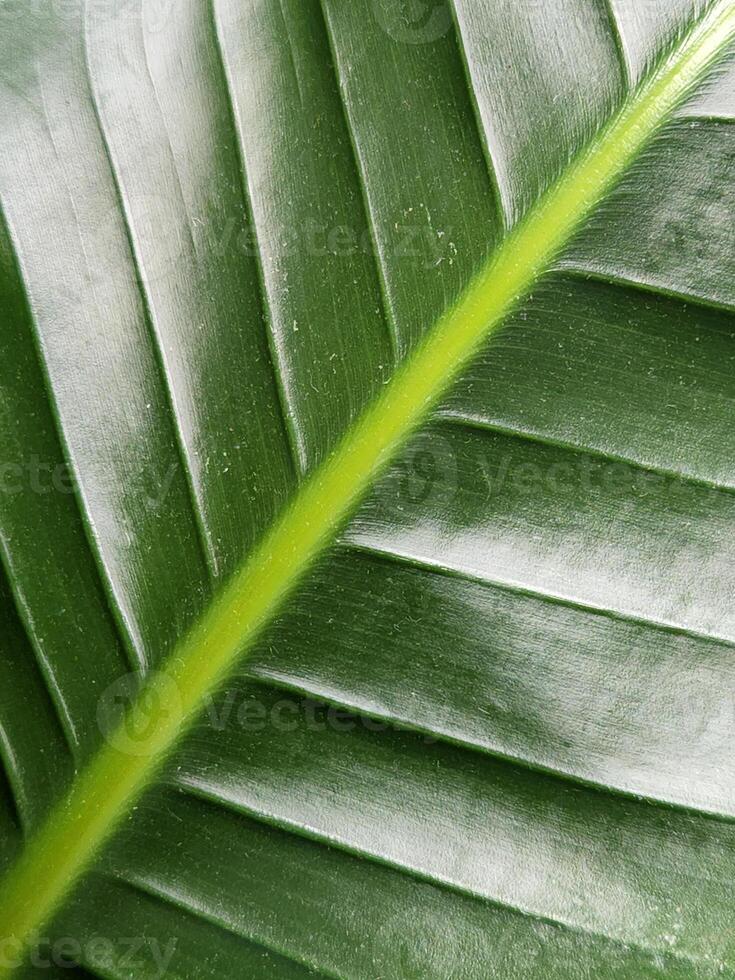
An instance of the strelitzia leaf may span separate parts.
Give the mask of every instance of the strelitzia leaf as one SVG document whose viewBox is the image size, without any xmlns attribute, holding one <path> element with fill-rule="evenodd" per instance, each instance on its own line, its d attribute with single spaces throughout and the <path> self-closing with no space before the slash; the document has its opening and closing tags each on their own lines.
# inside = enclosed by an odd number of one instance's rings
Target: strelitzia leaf
<svg viewBox="0 0 735 980">
<path fill-rule="evenodd" d="M 187 2 L 109 5 L 0 6 L 3 31 L 0 281 L 9 316 L 2 346 L 0 438 L 7 458 L 0 511 L 6 656 L 0 746 L 6 772 L 1 974 L 73 964 L 103 976 L 677 976 L 719 976 L 733 968 L 728 927 L 734 846 L 732 768 L 715 759 L 733 725 L 722 695 L 732 680 L 730 421 L 732 359 L 730 55 L 735 4 L 519 3 L 392 4 Z"/>
</svg>

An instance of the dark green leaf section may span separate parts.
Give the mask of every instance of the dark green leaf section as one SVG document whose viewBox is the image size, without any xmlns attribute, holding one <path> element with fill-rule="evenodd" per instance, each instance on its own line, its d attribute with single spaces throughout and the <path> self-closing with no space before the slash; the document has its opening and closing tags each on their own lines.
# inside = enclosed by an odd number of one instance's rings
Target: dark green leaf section
<svg viewBox="0 0 735 980">
<path fill-rule="evenodd" d="M 735 127 L 731 121 L 684 118 L 671 125 L 653 144 L 575 242 L 561 264 L 647 286 L 652 289 L 731 308 L 735 302 L 735 260 L 732 247 L 732 215 L 735 204 L 735 189 L 732 178 L 735 161 Z M 630 249 L 630 215 L 635 213 L 638 224 L 635 250 Z"/>
<path fill-rule="evenodd" d="M 72 773 L 73 762 L 69 746 L 41 676 L 34 651 L 30 646 L 4 573 L 0 577 L 0 757 L 2 761 L 2 821 L 4 830 L 0 855 L 3 864 L 16 849 L 18 832 L 30 832 L 38 825 Z M 28 718 L 34 718 L 34 725 L 29 725 Z"/>
<path fill-rule="evenodd" d="M 383 493 L 369 500 L 347 534 L 351 542 L 430 564 L 436 563 L 470 575 L 506 583 L 620 615 L 672 626 L 689 632 L 731 639 L 735 636 L 730 610 L 732 543 L 725 533 L 735 515 L 735 495 L 677 480 L 662 481 L 605 459 L 570 452 L 503 433 L 498 434 L 456 425 L 441 431 L 439 448 L 428 452 L 446 452 L 455 465 L 433 498 L 415 502 L 409 513 L 391 483 L 383 484 Z M 428 429 L 421 437 L 431 448 L 433 431 Z M 687 525 L 686 541 L 678 538 L 683 523 Z M 565 493 L 562 474 L 570 486 Z"/>
<path fill-rule="evenodd" d="M 726 769 L 733 724 L 729 695 L 732 685 L 732 646 L 557 601 L 542 596 L 409 564 L 347 553 L 319 576 L 274 636 L 272 649 L 258 660 L 257 674 L 294 688 L 472 748 L 520 760 L 524 764 L 660 800 L 733 816 L 732 779 Z M 367 595 L 371 614 L 360 612 Z"/>
<path fill-rule="evenodd" d="M 729 421 L 735 390 L 731 379 L 735 356 L 735 321 L 729 311 L 713 309 L 695 297 L 672 299 L 649 287 L 645 291 L 580 270 L 542 283 L 496 341 L 468 371 L 442 409 L 441 415 L 573 448 L 589 448 L 615 462 L 625 462 L 651 472 L 639 479 L 650 484 L 674 482 L 677 474 L 702 484 L 726 489 L 735 487 L 735 435 Z M 729 251 L 710 252 L 708 269 L 718 263 L 724 283 Z M 706 295 L 706 282 L 699 280 L 699 288 Z M 683 208 L 678 213 L 682 221 L 689 212 Z M 675 282 L 666 280 L 674 293 Z"/>
<path fill-rule="evenodd" d="M 484 963 L 500 962 L 509 977 L 546 976 L 551 966 L 561 976 L 576 963 L 604 967 L 610 976 L 715 976 L 707 961 L 725 944 L 733 827 L 634 801 L 611 801 L 606 795 L 378 725 L 368 718 L 328 711 L 275 689 L 240 687 L 230 716 L 219 707 L 219 729 L 202 729 L 183 756 L 187 793 L 151 797 L 105 866 L 170 905 L 197 912 L 231 932 L 317 968 L 326 975 L 479 976 Z M 151 915 L 162 941 L 167 919 L 162 909 Z M 694 851 L 701 856 L 700 872 L 693 869 L 687 855 Z M 582 907 L 577 900 L 582 886 L 587 899 Z M 461 834 L 463 848 L 452 845 Z"/>
<path fill-rule="evenodd" d="M 347 425 L 390 374 L 394 361 L 392 328 L 383 315 L 380 277 L 373 260 L 373 229 L 363 207 L 360 177 L 329 56 L 326 32 L 318 0 L 259 4 L 252 9 L 236 2 L 212 2 L 212 29 L 217 37 L 237 135 L 242 171 L 253 219 L 250 248 L 260 267 L 264 308 L 269 327 L 273 359 L 298 467 L 304 471 L 321 459 Z"/>
<path fill-rule="evenodd" d="M 363 183 L 366 210 L 372 224 L 378 267 L 384 284 L 386 312 L 396 336 L 399 352 L 404 354 L 467 283 L 469 275 L 500 240 L 503 224 L 493 162 L 485 160 L 482 138 L 475 125 L 472 97 L 467 87 L 460 47 L 445 4 L 414 22 L 409 5 L 376 0 L 371 4 L 347 4 L 337 0 L 325 0 L 324 12 L 346 117 L 354 144 L 358 175 Z"/>
<path fill-rule="evenodd" d="M 40 946 L 36 955 L 36 961 L 41 965 L 35 966 L 31 963 L 19 969 L 15 974 L 21 980 L 40 980 L 43 976 L 47 980 L 91 980 L 96 977 L 104 977 L 103 973 L 92 973 L 77 965 L 75 960 L 69 960 L 50 946 Z M 67 948 L 65 944 L 66 937 L 61 940 L 60 948 L 62 951 Z"/>
<path fill-rule="evenodd" d="M 125 222 L 87 83 L 83 32 L 66 17 L 58 25 L 49 23 L 49 13 L 36 9 L 37 24 L 25 23 L 24 43 L 32 46 L 36 68 L 25 91 L 8 85 L 0 104 L 3 128 L 15 134 L 5 145 L 0 173 L 5 213 L 33 319 L 25 344 L 37 345 L 49 391 L 35 384 L 28 395 L 53 407 L 70 472 L 80 492 L 84 513 L 125 645 L 140 665 L 154 661 L 196 612 L 206 591 L 206 568 L 190 507 L 190 491 L 181 468 L 170 404 L 161 386 L 161 375 L 125 230 Z M 15 424 L 33 426 L 33 409 L 20 407 Z M 74 569 L 83 554 L 78 547 L 61 553 Z M 11 49 L 18 22 L 14 31 L 3 33 L 3 46 Z M 49 651 L 49 657 L 60 663 L 65 655 Z M 84 629 L 97 628 L 91 616 Z"/>
<path fill-rule="evenodd" d="M 517 3 L 512 0 L 454 0 L 458 34 L 464 47 L 469 80 L 476 101 L 478 117 L 498 184 L 507 220 L 511 225 L 521 218 L 616 108 L 624 95 L 624 74 L 611 15 L 605 0 L 593 0 L 585 4 L 564 1 L 554 4 L 552 12 L 544 3 Z"/>
<path fill-rule="evenodd" d="M 94 538 L 80 516 L 74 478 L 65 458 L 49 403 L 33 336 L 32 315 L 26 301 L 5 224 L 0 225 L 0 302 L 5 316 L 0 337 L 0 436 L 2 440 L 0 557 L 3 568 L 3 704 L 0 722 L 13 759 L 14 783 L 28 810 L 23 820 L 27 830 L 34 826 L 60 789 L 73 764 L 83 762 L 98 745 L 96 708 L 100 692 L 125 670 L 127 663 L 89 547 Z M 29 727 L 29 715 L 36 721 Z"/>
<path fill-rule="evenodd" d="M 430 884 L 418 878 L 266 824 L 255 822 L 240 814 L 187 797 L 166 796 L 142 819 L 135 845 L 128 842 L 124 862 L 138 886 L 170 903 L 197 911 L 203 909 L 223 928 L 299 959 L 306 959 L 325 976 L 478 977 L 486 963 L 496 962 L 510 978 L 549 976 L 549 970 L 572 971 L 581 961 L 593 969 L 606 968 L 610 977 L 692 977 L 685 962 L 670 954 L 659 957 L 581 932 L 569 930 Z M 150 853 L 175 840 L 183 820 L 195 833 L 186 835 L 184 868 L 160 865 L 150 874 Z M 228 879 L 217 882 L 208 874 L 213 863 L 235 864 L 236 870 Z M 224 840 L 237 840 L 236 851 L 221 846 Z M 242 902 L 242 896 L 258 894 L 258 902 Z"/>
<path fill-rule="evenodd" d="M 71 50 L 79 49 L 80 66 L 99 130 L 89 151 L 98 155 L 100 135 L 111 178 L 109 234 L 126 238 L 132 295 L 142 303 L 136 313 L 158 365 L 147 370 L 146 378 L 170 416 L 175 430 L 169 437 L 176 448 L 172 490 L 179 482 L 188 488 L 191 509 L 209 571 L 216 577 L 229 570 L 272 518 L 294 481 L 279 387 L 263 322 L 267 311 L 260 291 L 257 250 L 241 169 L 241 155 L 213 17 L 208 3 L 161 5 L 149 4 L 136 17 L 128 11 L 89 7 L 83 23 L 68 22 L 64 36 Z M 187 501 L 178 502 L 171 492 L 163 505 L 191 522 Z M 73 84 L 77 65 L 65 71 Z M 114 224 L 121 211 L 123 228 Z"/>
<path fill-rule="evenodd" d="M 729 976 L 735 782 L 733 771 L 733 364 L 730 75 L 723 71 L 660 137 L 571 246 L 558 273 L 538 287 L 377 489 L 343 539 L 264 639 L 253 668 L 261 682 L 235 681 L 173 763 L 168 786 L 149 795 L 102 867 L 61 915 L 52 934 L 83 942 L 78 976 L 160 977 L 159 955 L 175 937 L 169 977 L 695 978 Z M 0 11 L 0 200 L 4 214 L 0 245 L 0 417 L 2 586 L 0 646 L 0 855 L 7 860 L 99 739 L 98 700 L 130 668 L 157 662 L 312 466 L 517 218 L 624 96 L 626 87 L 703 4 L 684 2 L 463 3 L 418 11 L 411 3 L 187 1 Z M 32 461 L 68 483 L 68 492 L 35 493 Z M 145 938 L 133 966 L 123 960 L 128 937 Z"/>
<path fill-rule="evenodd" d="M 72 903 L 57 931 L 48 937 L 53 944 L 62 933 L 74 936 L 79 946 L 78 958 L 94 976 L 129 978 L 135 980 L 158 980 L 162 977 L 216 977 L 235 975 L 260 980 L 276 977 L 286 980 L 304 980 L 309 977 L 321 978 L 323 974 L 246 937 L 247 933 L 220 921 L 214 909 L 209 912 L 187 904 L 184 898 L 95 874 L 88 880 L 85 897 L 88 903 Z"/>
</svg>

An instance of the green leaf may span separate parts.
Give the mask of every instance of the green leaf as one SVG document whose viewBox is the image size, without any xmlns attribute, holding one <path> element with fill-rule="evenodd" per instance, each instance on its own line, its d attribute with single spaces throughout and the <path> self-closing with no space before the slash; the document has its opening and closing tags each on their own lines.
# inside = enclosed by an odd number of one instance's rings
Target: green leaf
<svg viewBox="0 0 735 980">
<path fill-rule="evenodd" d="M 732 975 L 733 775 L 726 751 L 732 740 L 732 359 L 732 80 L 727 63 L 710 79 L 735 30 L 735 4 L 461 0 L 453 4 L 288 0 L 87 4 L 1 5 L 0 289 L 8 320 L 0 338 L 2 700 L 0 706 L 2 860 L 10 870 L 1 901 L 3 974 L 27 945 L 29 977 L 73 961 L 81 976 L 612 977 Z M 381 478 L 332 551 L 311 567 L 377 475 Z M 249 672 L 220 684 L 247 651 Z M 511 312 L 504 334 L 480 348 Z"/>
</svg>

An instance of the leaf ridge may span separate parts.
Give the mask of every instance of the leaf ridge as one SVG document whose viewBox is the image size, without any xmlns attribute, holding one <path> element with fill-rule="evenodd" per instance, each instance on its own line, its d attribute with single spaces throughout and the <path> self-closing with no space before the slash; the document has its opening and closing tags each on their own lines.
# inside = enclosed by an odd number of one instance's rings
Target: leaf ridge
<svg viewBox="0 0 735 980">
<path fill-rule="evenodd" d="M 91 106 L 98 129 L 101 147 L 108 165 L 131 257 L 137 287 L 143 310 L 143 314 L 171 420 L 177 454 L 185 479 L 189 504 L 196 529 L 197 542 L 210 585 L 216 580 L 218 564 L 217 554 L 211 534 L 205 520 L 200 488 L 196 484 L 181 423 L 173 381 L 167 366 L 161 337 L 146 281 L 141 257 L 120 177 L 109 142 L 102 118 L 88 54 L 89 49 L 87 25 L 86 20 L 82 34 L 85 70 L 88 80 Z M 149 82 L 154 86 L 149 72 Z M 187 228 L 191 237 L 190 229 L 187 221 Z"/>
<path fill-rule="evenodd" d="M 601 793 L 614 800 L 642 801 L 666 811 L 727 824 L 735 823 L 735 813 L 700 804 L 691 804 L 675 799 L 583 775 L 575 771 L 538 762 L 528 756 L 504 750 L 486 741 L 457 733 L 446 726 L 422 724 L 394 711 L 377 708 L 373 702 L 360 703 L 359 699 L 328 691 L 317 683 L 291 678 L 288 674 L 253 667 L 250 677 L 260 686 L 286 692 L 389 725 L 400 732 L 430 737 L 443 745 L 455 747 L 471 755 L 505 764 L 523 771 L 543 774 L 564 783 Z M 177 777 L 173 784 L 177 786 L 186 786 L 186 779 Z"/>
<path fill-rule="evenodd" d="M 609 619 L 638 625 L 655 630 L 700 641 L 709 642 L 735 649 L 735 640 L 706 633 L 678 624 L 641 617 L 612 608 L 584 602 L 564 596 L 510 581 L 495 579 L 449 565 L 444 565 L 429 558 L 416 556 L 355 539 L 346 538 L 348 548 L 391 561 L 408 565 L 437 574 L 477 583 L 511 593 L 535 598 L 548 603 L 602 616 Z"/>
<path fill-rule="evenodd" d="M 311 974 L 324 980 L 345 980 L 339 974 L 324 972 L 324 967 L 318 967 L 310 961 L 296 956 L 284 946 L 267 942 L 261 937 L 252 935 L 250 930 L 246 933 L 237 931 L 221 917 L 207 913 L 193 904 L 187 902 L 180 896 L 140 877 L 116 875 L 110 876 L 116 881 L 142 894 L 147 895 L 186 914 L 199 919 L 227 933 L 266 951 L 277 955 L 309 970 Z"/>
<path fill-rule="evenodd" d="M 491 907 L 512 912 L 528 920 L 562 929 L 570 933 L 600 941 L 617 950 L 634 950 L 648 959 L 659 960 L 664 955 L 672 961 L 692 966 L 701 963 L 700 958 L 670 950 L 664 950 L 638 942 L 626 940 L 562 918 L 543 915 L 517 904 L 465 886 L 446 877 L 437 876 L 419 868 L 347 843 L 336 836 L 323 834 L 304 824 L 251 807 L 239 801 L 234 801 L 218 795 L 211 790 L 190 784 L 183 786 L 183 792 L 192 798 L 246 817 L 257 823 L 309 840 L 323 847 L 329 847 L 349 856 L 371 861 L 380 866 L 388 868 L 437 888 L 481 902 Z"/>
<path fill-rule="evenodd" d="M 615 0 L 600 0 L 604 10 L 608 18 L 611 32 L 622 74 L 626 81 L 626 86 L 629 90 L 634 85 L 634 79 L 632 65 L 627 50 L 623 34 L 621 30 L 614 4 Z"/>
<path fill-rule="evenodd" d="M 9 551 L 4 534 L 0 530 L 0 567 L 4 571 L 18 619 L 26 635 L 45 688 L 47 692 L 66 745 L 73 759 L 77 759 L 80 746 L 80 741 L 67 705 L 54 675 L 54 671 L 45 655 L 42 644 L 37 634 L 27 605 L 14 583 L 18 580 L 13 576 Z"/>
<path fill-rule="evenodd" d="M 255 217 L 244 149 L 244 137 L 236 113 L 231 79 L 220 31 L 216 0 L 206 0 L 214 44 L 221 71 L 223 86 L 234 137 L 234 144 L 239 167 L 245 212 L 252 231 L 255 261 L 263 321 L 266 332 L 268 349 L 277 392 L 281 418 L 289 450 L 289 454 L 296 476 L 300 477 L 305 474 L 308 466 L 308 451 L 294 406 L 295 400 L 291 394 L 285 358 L 270 315 L 269 292 L 262 259 L 257 224 Z"/>
<path fill-rule="evenodd" d="M 319 0 L 319 8 L 330 51 L 330 62 L 334 76 L 342 115 L 350 142 L 353 161 L 362 200 L 362 205 L 370 238 L 372 259 L 380 287 L 382 311 L 382 317 L 388 333 L 394 365 L 399 361 L 401 343 L 398 325 L 398 320 L 391 292 L 387 263 L 377 235 L 377 222 L 367 186 L 367 169 L 361 152 L 345 97 L 343 79 L 332 25 L 328 14 L 324 7 L 324 0 Z"/>
<path fill-rule="evenodd" d="M 433 416 L 438 423 L 466 428 L 471 431 L 502 434 L 528 442 L 624 464 L 638 471 L 663 477 L 678 483 L 727 494 L 735 494 L 735 484 L 730 484 L 673 468 L 646 462 L 629 454 L 597 448 L 582 442 L 567 441 L 540 431 L 502 423 L 458 410 L 450 409 L 441 409 Z M 536 307 L 537 312 L 546 312 L 540 307 Z"/>
<path fill-rule="evenodd" d="M 494 196 L 501 225 L 501 236 L 509 230 L 512 224 L 513 204 L 508 191 L 502 186 L 499 169 L 495 160 L 496 152 L 492 144 L 492 135 L 484 124 L 469 64 L 464 36 L 455 0 L 448 0 L 448 6 L 451 14 L 458 52 L 462 63 L 464 82 L 472 106 L 474 125 L 483 154 L 486 168 Z"/>
<path fill-rule="evenodd" d="M 18 577 L 13 574 L 10 550 L 4 533 L 0 530 L 0 566 L 4 571 L 15 609 L 34 656 L 37 668 L 63 738 L 72 758 L 77 760 L 80 742 L 69 710 L 33 625 L 29 609 L 17 586 Z M 24 303 L 32 333 L 33 357 L 38 365 L 50 406 L 56 438 L 63 458 L 73 474 L 75 469 L 65 438 L 45 363 L 36 316 L 24 285 L 22 285 Z M 102 571 L 102 562 L 82 498 L 78 480 L 73 480 L 73 501 L 91 551 L 107 608 L 117 631 L 112 598 L 107 587 L 108 582 Z M 0 220 L 3 226 L 8 247 L 20 284 L 25 283 L 20 257 L 6 209 L 0 197 Z M 137 652 L 131 645 L 123 643 L 126 656 L 132 669 L 139 666 Z"/>
<path fill-rule="evenodd" d="M 13 818 L 23 838 L 27 838 L 30 828 L 29 809 L 18 764 L 13 751 L 11 742 L 7 735 L 4 725 L 0 719 L 0 789 L 4 781 L 7 787 L 8 796 L 11 804 Z"/>
<path fill-rule="evenodd" d="M 735 306 L 729 303 L 719 302 L 704 295 L 692 292 L 675 290 L 649 282 L 643 278 L 637 279 L 629 276 L 598 269 L 591 265 L 588 267 L 577 261 L 569 261 L 562 258 L 555 267 L 566 275 L 585 280 L 591 280 L 606 283 L 610 285 L 633 289 L 653 295 L 662 296 L 682 301 L 698 307 L 731 313 L 735 311 Z"/>
</svg>

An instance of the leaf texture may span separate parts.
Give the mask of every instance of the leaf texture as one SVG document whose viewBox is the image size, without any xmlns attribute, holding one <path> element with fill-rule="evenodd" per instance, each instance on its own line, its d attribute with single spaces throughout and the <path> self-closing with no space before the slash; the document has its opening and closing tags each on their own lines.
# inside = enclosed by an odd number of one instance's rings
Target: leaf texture
<svg viewBox="0 0 735 980">
<path fill-rule="evenodd" d="M 229 683 L 48 933 L 77 939 L 80 976 L 161 976 L 158 954 L 173 940 L 167 975 L 183 977 L 709 977 L 734 975 L 730 914 L 733 897 L 733 500 L 733 75 L 727 62 L 658 136 L 459 382 L 262 640 L 247 674 Z M 0 857 L 8 865 L 100 743 L 100 705 L 125 691 L 118 678 L 159 664 L 277 513 L 485 260 L 706 4 L 694 2 L 455 0 L 454 6 L 386 2 L 157 2 L 1 7 L 0 290 L 7 319 L 0 335 L 2 643 Z M 124 942 L 145 936 L 130 966 Z"/>
</svg>

